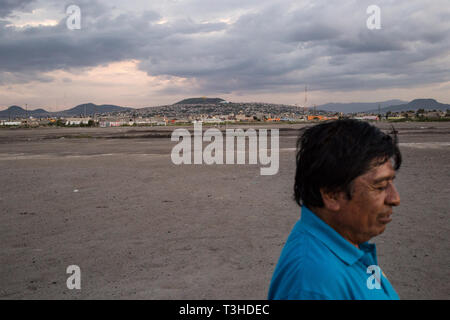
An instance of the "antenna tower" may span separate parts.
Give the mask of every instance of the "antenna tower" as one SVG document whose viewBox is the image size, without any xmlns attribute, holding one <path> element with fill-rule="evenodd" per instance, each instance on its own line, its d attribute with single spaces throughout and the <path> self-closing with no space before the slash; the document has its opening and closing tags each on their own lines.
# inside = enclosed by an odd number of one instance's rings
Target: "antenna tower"
<svg viewBox="0 0 450 320">
<path fill-rule="evenodd" d="M 304 106 L 306 109 L 307 99 L 307 87 L 305 84 L 305 95 Z"/>
</svg>

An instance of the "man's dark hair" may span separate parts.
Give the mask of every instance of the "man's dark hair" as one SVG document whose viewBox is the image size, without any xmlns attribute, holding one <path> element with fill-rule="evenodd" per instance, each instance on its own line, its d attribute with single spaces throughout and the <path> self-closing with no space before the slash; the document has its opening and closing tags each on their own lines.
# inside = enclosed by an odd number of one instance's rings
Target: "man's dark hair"
<svg viewBox="0 0 450 320">
<path fill-rule="evenodd" d="M 385 133 L 376 127 L 364 121 L 349 119 L 344 119 L 323 123 L 307 128 L 298 139 L 296 160 L 297 164 L 294 189 L 294 196 L 296 201 L 300 206 L 304 205 L 310 208 L 324 206 L 320 190 L 335 191 L 345 191 L 349 200 L 351 198 L 353 180 L 368 171 L 375 166 L 380 165 L 393 158 L 395 171 L 399 169 L 401 164 L 401 154 L 398 146 L 396 132 L 393 128 L 391 135 Z"/>
</svg>

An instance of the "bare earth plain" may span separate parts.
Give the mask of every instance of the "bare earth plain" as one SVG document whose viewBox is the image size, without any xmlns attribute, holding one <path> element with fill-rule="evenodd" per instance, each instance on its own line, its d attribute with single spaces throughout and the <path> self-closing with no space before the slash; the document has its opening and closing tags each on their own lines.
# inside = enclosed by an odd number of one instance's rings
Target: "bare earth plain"
<svg viewBox="0 0 450 320">
<path fill-rule="evenodd" d="M 252 128 L 280 128 L 280 171 L 274 176 L 260 176 L 260 165 L 173 165 L 170 154 L 175 143 L 169 140 L 174 127 L 132 128 L 70 128 L 0 129 L 0 299 L 266 299 L 271 276 L 286 238 L 300 215 L 300 209 L 292 199 L 295 165 L 295 147 L 298 130 L 306 125 L 273 125 Z M 448 213 L 450 206 L 450 122 L 396 123 L 404 162 L 397 176 L 396 185 L 401 197 L 401 205 L 394 209 L 393 219 L 383 234 L 371 240 L 377 245 L 379 264 L 402 299 L 450 299 L 450 227 Z M 78 265 L 81 270 L 81 290 L 69 290 L 66 285 L 68 265 Z M 382 130 L 391 130 L 391 123 L 377 123 Z"/>
</svg>

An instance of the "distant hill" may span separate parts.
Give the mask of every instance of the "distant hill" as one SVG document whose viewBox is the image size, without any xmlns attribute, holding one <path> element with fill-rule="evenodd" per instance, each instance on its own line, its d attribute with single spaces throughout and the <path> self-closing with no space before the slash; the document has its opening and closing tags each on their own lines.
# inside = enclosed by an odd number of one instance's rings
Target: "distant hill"
<svg viewBox="0 0 450 320">
<path fill-rule="evenodd" d="M 15 106 L 11 106 L 6 110 L 0 111 L 0 114 L 6 114 L 6 116 L 12 115 L 10 116 L 21 116 L 26 114 L 26 110 L 20 107 L 21 106 L 13 105 Z"/>
<path fill-rule="evenodd" d="M 78 116 L 86 114 L 88 116 L 95 114 L 126 111 L 129 110 L 133 110 L 133 108 L 116 106 L 114 105 L 96 105 L 92 103 L 88 103 L 86 104 L 82 104 L 70 109 L 54 112 L 50 112 L 43 109 L 29 110 L 27 111 L 21 107 L 15 105 L 11 106 L 7 109 L 0 112 L 0 118 L 6 119 L 10 118 L 31 116 L 35 118 L 43 117 L 66 116 Z"/>
<path fill-rule="evenodd" d="M 131 110 L 132 108 L 116 106 L 117 105 L 96 105 L 92 103 L 88 103 L 84 104 L 81 104 L 75 107 L 68 110 L 56 112 L 57 114 L 75 116 L 87 114 L 85 115 L 91 115 L 100 113 L 119 112 L 124 111 Z"/>
<path fill-rule="evenodd" d="M 13 105 L 15 106 L 11 106 L 7 109 L 6 110 L 0 111 L 0 118 L 8 119 L 9 118 L 21 117 L 32 116 L 36 118 L 40 117 L 44 117 L 51 116 L 51 113 L 43 109 L 29 110 L 28 111 L 19 106 Z"/>
<path fill-rule="evenodd" d="M 410 110 L 417 111 L 418 109 L 431 110 L 445 110 L 450 109 L 450 104 L 443 104 L 438 102 L 434 99 L 415 99 L 408 103 L 401 104 L 389 106 L 381 109 L 381 113 L 385 113 L 389 111 L 393 112 L 406 111 Z M 372 112 L 377 112 L 379 111 L 374 109 Z"/>
<path fill-rule="evenodd" d="M 182 104 L 217 104 L 225 101 L 224 99 L 218 98 L 210 98 L 203 97 L 199 98 L 193 98 L 185 99 L 176 103 L 175 104 L 175 105 Z"/>
<path fill-rule="evenodd" d="M 316 106 L 316 109 L 320 110 L 340 112 L 347 113 L 366 112 L 370 110 L 376 110 L 378 113 L 378 104 L 382 108 L 388 107 L 394 105 L 398 105 L 406 103 L 406 101 L 398 100 L 390 100 L 386 101 L 380 102 L 362 103 L 360 102 L 350 103 L 329 103 L 322 105 Z"/>
</svg>

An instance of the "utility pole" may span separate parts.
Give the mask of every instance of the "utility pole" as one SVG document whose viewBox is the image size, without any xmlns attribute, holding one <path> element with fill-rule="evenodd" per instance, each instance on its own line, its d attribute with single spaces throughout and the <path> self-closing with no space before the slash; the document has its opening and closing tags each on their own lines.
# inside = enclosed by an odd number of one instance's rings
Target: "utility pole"
<svg viewBox="0 0 450 320">
<path fill-rule="evenodd" d="M 306 113 L 307 96 L 307 85 L 305 85 L 304 92 L 304 103 L 302 108 L 303 110 L 303 115 L 307 114 Z"/>
<path fill-rule="evenodd" d="M 307 99 L 307 85 L 305 85 L 305 95 L 304 106 L 306 109 Z"/>
</svg>

